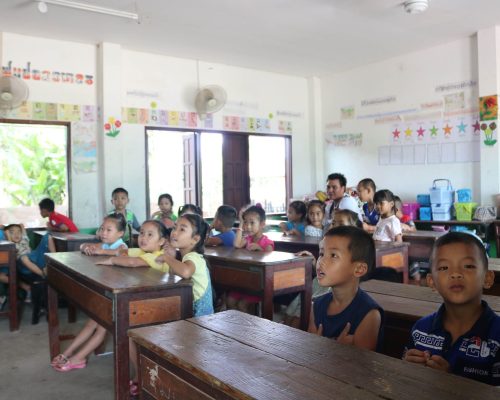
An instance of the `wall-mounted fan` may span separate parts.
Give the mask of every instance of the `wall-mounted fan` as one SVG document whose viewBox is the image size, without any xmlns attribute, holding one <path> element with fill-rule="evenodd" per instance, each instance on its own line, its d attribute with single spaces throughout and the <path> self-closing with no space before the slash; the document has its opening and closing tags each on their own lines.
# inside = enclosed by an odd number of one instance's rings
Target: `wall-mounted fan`
<svg viewBox="0 0 500 400">
<path fill-rule="evenodd" d="M 13 76 L 4 76 L 0 78 L 0 110 L 5 111 L 17 108 L 25 101 L 28 99 L 29 91 L 27 84 L 21 79 Z"/>
<path fill-rule="evenodd" d="M 200 89 L 197 94 L 195 100 L 195 107 L 198 114 L 201 120 L 205 119 L 207 114 L 211 114 L 216 112 L 222 109 L 226 102 L 227 96 L 226 91 L 222 87 L 215 85 L 209 85 Z"/>
</svg>

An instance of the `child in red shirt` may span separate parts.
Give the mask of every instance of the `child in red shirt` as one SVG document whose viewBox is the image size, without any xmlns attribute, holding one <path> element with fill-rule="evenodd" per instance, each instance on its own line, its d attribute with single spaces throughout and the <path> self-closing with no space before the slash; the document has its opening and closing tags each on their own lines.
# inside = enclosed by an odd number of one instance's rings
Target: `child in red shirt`
<svg viewBox="0 0 500 400">
<path fill-rule="evenodd" d="M 47 223 L 47 230 L 57 232 L 78 232 L 78 229 L 71 219 L 66 216 L 55 211 L 55 204 L 53 200 L 49 198 L 45 198 L 39 202 L 40 213 L 43 218 L 48 217 L 49 219 Z M 56 252 L 55 244 L 52 237 L 49 234 L 48 247 L 50 252 Z"/>
</svg>

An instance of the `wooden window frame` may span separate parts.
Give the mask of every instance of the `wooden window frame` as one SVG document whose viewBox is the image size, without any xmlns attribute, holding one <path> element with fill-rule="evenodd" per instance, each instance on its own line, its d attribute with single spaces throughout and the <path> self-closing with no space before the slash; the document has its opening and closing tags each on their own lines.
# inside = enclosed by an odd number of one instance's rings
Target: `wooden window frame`
<svg viewBox="0 0 500 400">
<path fill-rule="evenodd" d="M 72 164 L 71 153 L 72 155 L 71 138 L 71 122 L 59 121 L 43 121 L 35 120 L 13 119 L 4 119 L 0 118 L 0 123 L 10 124 L 27 125 L 45 125 L 66 126 L 66 140 L 67 144 L 66 151 L 67 184 L 68 196 L 68 217 L 73 220 L 72 195 L 72 181 L 71 176 Z"/>
<path fill-rule="evenodd" d="M 146 211 L 147 215 L 151 215 L 150 205 L 149 182 L 149 170 L 148 153 L 149 149 L 148 142 L 148 130 L 172 132 L 193 133 L 196 141 L 195 149 L 197 162 L 195 166 L 196 172 L 196 194 L 197 204 L 203 206 L 201 203 L 201 192 L 202 188 L 201 175 L 201 152 L 200 147 L 201 134 L 244 135 L 242 136 L 276 137 L 285 138 L 285 178 L 286 204 L 288 204 L 293 195 L 292 172 L 292 136 L 280 134 L 263 134 L 248 132 L 237 132 L 222 130 L 205 130 L 197 128 L 196 129 L 180 127 L 178 128 L 170 127 L 145 126 L 144 130 L 145 140 L 145 164 L 146 198 Z"/>
</svg>

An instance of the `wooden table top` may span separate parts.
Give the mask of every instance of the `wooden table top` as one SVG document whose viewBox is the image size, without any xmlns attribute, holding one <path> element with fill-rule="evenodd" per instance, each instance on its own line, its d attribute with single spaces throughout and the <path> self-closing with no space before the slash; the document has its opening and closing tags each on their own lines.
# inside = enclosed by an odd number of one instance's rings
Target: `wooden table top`
<svg viewBox="0 0 500 400">
<path fill-rule="evenodd" d="M 318 336 L 253 316 L 235 311 L 227 311 L 208 316 L 138 329 L 130 330 L 129 335 L 142 346 L 152 351 L 189 374 L 238 398 L 275 399 L 303 399 L 307 398 L 322 399 L 397 399 L 408 400 L 439 399 L 452 400 L 477 398 L 483 400 L 498 398 L 498 390 L 485 384 L 350 346 L 340 344 L 333 340 Z"/>
<path fill-rule="evenodd" d="M 37 230 L 32 232 L 38 236 L 43 236 L 49 232 L 51 236 L 60 240 L 66 241 L 77 240 L 90 240 L 88 241 L 96 240 L 96 236 L 91 234 L 84 233 L 78 232 L 59 232 L 43 230 Z"/>
<path fill-rule="evenodd" d="M 96 265 L 97 261 L 108 258 L 110 256 L 87 256 L 79 252 L 46 253 L 48 264 L 53 264 L 61 266 L 65 269 L 79 275 L 84 279 L 92 280 L 94 283 L 103 288 L 114 293 L 138 291 L 151 290 L 168 286 L 192 285 L 191 280 L 185 280 L 175 275 L 171 275 L 148 267 L 130 268 L 114 266 L 100 265 Z M 49 272 L 49 281 L 50 279 L 50 270 Z"/>
<path fill-rule="evenodd" d="M 13 242 L 5 240 L 0 240 L 0 246 L 4 248 L 4 250 L 7 250 L 14 247 L 15 249 L 15 244 Z"/>
<path fill-rule="evenodd" d="M 259 265 L 263 266 L 283 263 L 293 261 L 302 260 L 305 258 L 301 256 L 296 256 L 292 253 L 277 251 L 268 252 L 256 251 L 251 251 L 244 249 L 239 249 L 222 246 L 217 247 L 205 248 L 205 255 L 208 259 L 212 257 L 230 261 L 232 260 L 236 260 L 240 263 L 244 264 Z"/>
<path fill-rule="evenodd" d="M 361 287 L 367 292 L 375 298 L 375 295 L 380 295 L 379 298 L 388 299 L 389 297 L 393 297 L 401 299 L 408 299 L 410 305 L 414 300 L 416 305 L 419 302 L 423 302 L 441 304 L 443 301 L 442 297 L 435 291 L 429 287 L 421 286 L 409 285 L 397 283 L 378 280 L 371 280 L 361 283 Z M 500 314 L 500 296 L 483 295 L 482 297 L 497 314 Z M 400 300 L 405 304 L 407 300 Z"/>
<path fill-rule="evenodd" d="M 408 240 L 430 239 L 432 239 L 436 240 L 440 237 L 447 233 L 448 232 L 428 231 L 421 230 L 417 231 L 409 232 L 404 232 L 403 235 L 403 240 L 407 239 Z"/>
</svg>

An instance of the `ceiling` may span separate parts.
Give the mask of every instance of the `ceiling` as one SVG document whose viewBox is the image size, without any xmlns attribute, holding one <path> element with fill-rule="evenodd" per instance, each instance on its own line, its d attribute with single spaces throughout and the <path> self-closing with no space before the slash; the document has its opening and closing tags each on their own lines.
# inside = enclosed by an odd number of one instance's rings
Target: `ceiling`
<svg viewBox="0 0 500 400">
<path fill-rule="evenodd" d="M 135 21 L 48 4 L 48 13 L 41 15 L 34 0 L 0 0 L 0 31 L 95 44 L 103 41 L 117 43 L 128 49 L 302 76 L 322 76 L 470 36 L 480 30 L 500 23 L 500 0 L 431 0 L 427 12 L 417 15 L 406 14 L 402 8 L 402 0 L 136 0 L 76 0 L 85 3 L 134 12 L 136 7 L 142 21 L 138 25 Z"/>
</svg>

